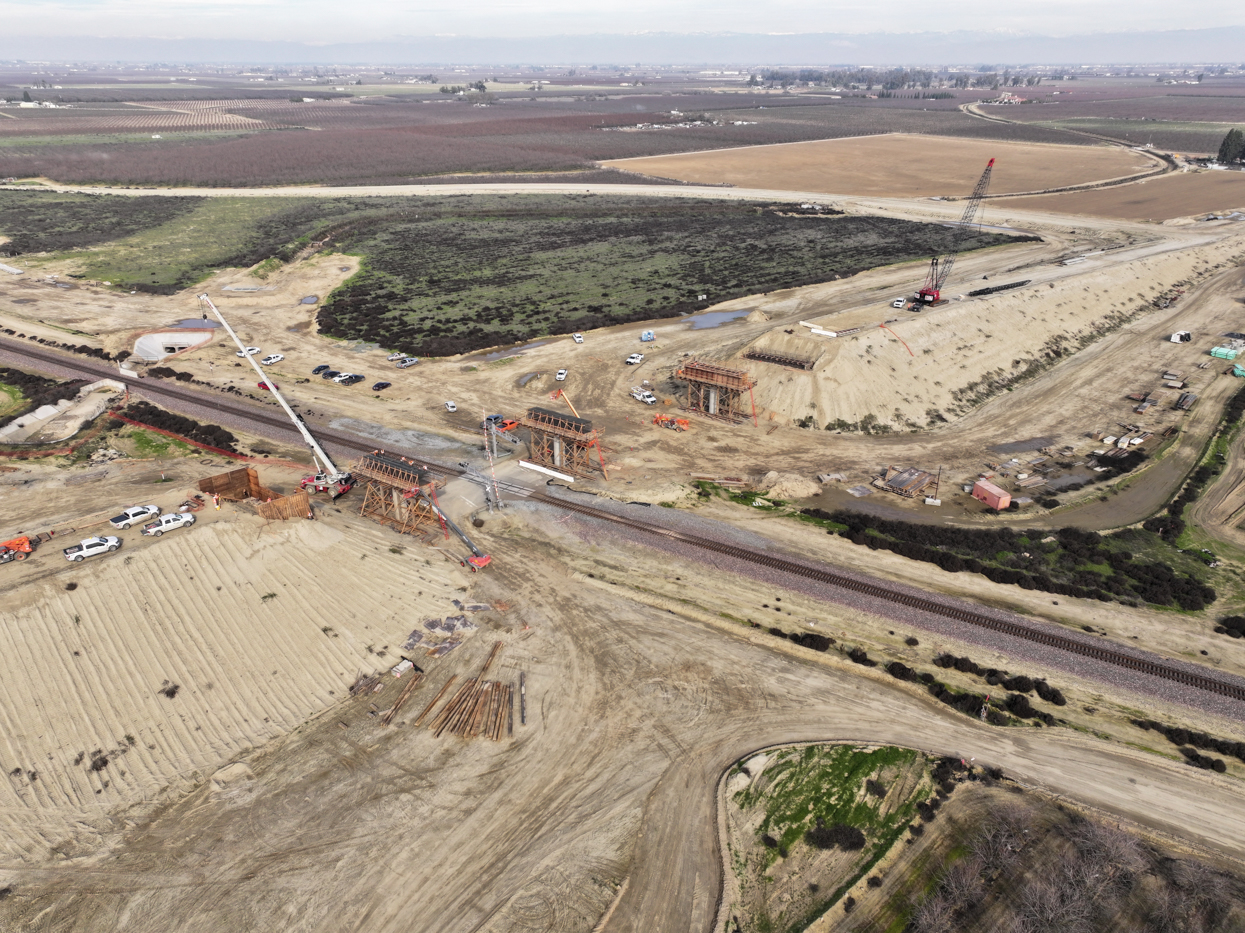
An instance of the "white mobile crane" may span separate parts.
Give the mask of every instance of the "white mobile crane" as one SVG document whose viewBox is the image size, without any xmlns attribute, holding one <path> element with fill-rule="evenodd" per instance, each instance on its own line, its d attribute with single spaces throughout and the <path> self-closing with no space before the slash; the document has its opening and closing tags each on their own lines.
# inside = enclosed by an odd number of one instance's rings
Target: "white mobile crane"
<svg viewBox="0 0 1245 933">
<path fill-rule="evenodd" d="M 328 492 L 335 499 L 349 491 L 353 486 L 353 478 L 350 473 L 339 470 L 308 429 L 301 416 L 294 412 L 277 388 L 272 377 L 264 372 L 256 363 L 253 356 L 206 294 L 197 296 L 213 313 L 239 348 L 240 353 L 255 371 L 298 430 L 311 451 L 317 472 L 303 479 L 300 486 L 310 492 Z"/>
</svg>

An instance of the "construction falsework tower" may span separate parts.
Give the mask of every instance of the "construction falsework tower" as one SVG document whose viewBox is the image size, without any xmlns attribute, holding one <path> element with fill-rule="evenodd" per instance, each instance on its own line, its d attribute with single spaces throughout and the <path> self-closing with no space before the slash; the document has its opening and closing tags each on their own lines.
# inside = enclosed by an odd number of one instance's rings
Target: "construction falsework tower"
<svg viewBox="0 0 1245 933">
<path fill-rule="evenodd" d="M 350 465 L 350 471 L 357 483 L 367 483 L 360 514 L 380 523 L 388 525 L 405 534 L 419 534 L 425 528 L 440 527 L 440 518 L 435 507 L 435 480 L 431 473 L 407 459 L 392 454 L 374 453 L 362 457 Z"/>
<path fill-rule="evenodd" d="M 594 429 L 590 420 L 543 408 L 533 407 L 520 419 L 520 423 L 530 430 L 529 455 L 532 462 L 548 468 L 579 476 L 587 476 L 598 470 L 608 480 L 608 475 L 603 457 L 599 432 Z M 596 466 L 592 465 L 592 449 L 596 450 Z"/>
<path fill-rule="evenodd" d="M 752 391 L 756 384 L 746 371 L 733 369 L 720 364 L 692 359 L 675 372 L 675 377 L 688 383 L 688 399 L 686 407 L 688 411 L 730 422 L 738 422 L 751 417 L 756 425 L 755 402 Z M 742 399 L 746 392 L 750 398 L 746 407 Z"/>
</svg>

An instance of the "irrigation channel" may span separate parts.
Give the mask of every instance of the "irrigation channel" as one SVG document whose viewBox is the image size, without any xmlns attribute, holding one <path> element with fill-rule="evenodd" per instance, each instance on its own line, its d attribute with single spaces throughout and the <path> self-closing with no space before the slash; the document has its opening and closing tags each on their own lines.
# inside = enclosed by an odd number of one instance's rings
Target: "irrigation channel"
<svg viewBox="0 0 1245 933">
<path fill-rule="evenodd" d="M 698 548 L 824 584 L 835 586 L 876 599 L 923 611 L 1214 694 L 1245 702 L 1245 686 L 1207 673 L 1195 673 L 1160 660 L 1150 660 L 990 614 L 948 604 L 874 582 L 869 582 L 792 560 L 690 534 L 537 492 L 528 496 L 529 500 Z M 273 416 L 246 405 L 150 379 L 136 380 L 122 377 L 122 381 L 156 400 L 161 398 L 202 408 L 214 409 L 289 435 L 291 441 L 300 440 L 286 418 Z M 37 361 L 94 378 L 119 378 L 114 370 L 88 365 L 66 356 L 0 339 L 0 351 L 11 350 L 31 361 Z M 376 441 L 317 426 L 314 430 L 323 442 L 360 453 L 376 449 Z M 457 477 L 466 474 L 465 468 L 441 466 L 412 451 L 391 449 L 422 464 L 433 473 Z"/>
</svg>

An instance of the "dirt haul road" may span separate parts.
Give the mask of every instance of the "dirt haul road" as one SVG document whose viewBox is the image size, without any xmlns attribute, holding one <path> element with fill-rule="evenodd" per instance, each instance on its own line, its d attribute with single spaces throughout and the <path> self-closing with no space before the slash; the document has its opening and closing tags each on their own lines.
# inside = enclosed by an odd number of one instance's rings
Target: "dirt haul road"
<svg viewBox="0 0 1245 933">
<path fill-rule="evenodd" d="M 389 730 L 368 714 L 368 699 L 342 701 L 331 714 L 202 782 L 192 793 L 137 824 L 99 815 L 94 826 L 114 852 L 80 850 L 71 864 L 51 865 L 5 859 L 0 881 L 15 891 L 0 903 L 0 926 L 13 930 L 88 931 L 124 924 L 129 931 L 283 929 L 287 931 L 589 931 L 612 908 L 605 931 L 709 931 L 721 883 L 713 792 L 722 770 L 742 755 L 779 742 L 838 740 L 903 744 L 1000 767 L 1019 779 L 1232 857 L 1244 855 L 1245 819 L 1235 781 L 1062 730 L 992 729 L 936 705 L 916 691 L 857 675 L 837 662 L 793 647 L 779 653 L 736 635 L 628 600 L 608 585 L 568 576 L 557 547 L 595 551 L 590 535 L 579 542 L 547 513 L 531 510 L 488 526 L 516 556 L 473 582 L 472 598 L 514 600 L 514 607 L 433 672 Z M 491 676 L 510 682 L 526 671 L 529 726 L 516 723 L 513 743 L 436 737 L 410 723 L 450 674 L 473 676 L 496 637 L 505 645 Z M 657 573 L 714 575 L 660 555 Z M 383 710 L 398 693 L 396 682 L 373 701 Z M 647 568 L 654 556 L 633 550 L 634 559 Z M 599 552 L 609 565 L 623 552 Z"/>
</svg>

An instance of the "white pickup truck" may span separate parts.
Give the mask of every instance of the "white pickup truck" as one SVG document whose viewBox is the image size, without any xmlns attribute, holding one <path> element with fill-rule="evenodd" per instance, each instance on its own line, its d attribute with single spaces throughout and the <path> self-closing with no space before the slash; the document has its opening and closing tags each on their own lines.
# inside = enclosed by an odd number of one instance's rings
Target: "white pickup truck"
<svg viewBox="0 0 1245 933">
<path fill-rule="evenodd" d="M 96 536 L 81 541 L 78 545 L 62 550 L 66 558 L 70 562 L 80 562 L 86 557 L 102 553 L 115 551 L 121 544 L 121 540 L 114 536 Z"/>
<path fill-rule="evenodd" d="M 147 505 L 143 506 L 135 506 L 128 508 L 119 515 L 109 520 L 113 527 L 123 530 L 128 529 L 131 525 L 146 519 L 160 515 L 161 511 L 159 507 L 154 505 Z"/>
<path fill-rule="evenodd" d="M 140 532 L 144 535 L 160 537 L 165 531 L 192 525 L 196 522 L 195 515 L 188 513 L 169 513 L 162 516 L 155 521 L 143 526 Z"/>
<path fill-rule="evenodd" d="M 631 392 L 631 397 L 649 405 L 656 404 L 657 399 L 651 392 L 640 387 L 632 387 Z"/>
</svg>

